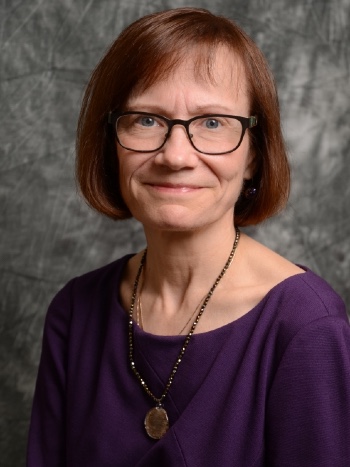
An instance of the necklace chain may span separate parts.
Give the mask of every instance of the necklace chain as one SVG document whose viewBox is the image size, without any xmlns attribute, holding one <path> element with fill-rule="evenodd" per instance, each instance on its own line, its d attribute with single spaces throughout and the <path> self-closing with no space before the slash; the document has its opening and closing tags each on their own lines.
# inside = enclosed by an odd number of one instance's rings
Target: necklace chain
<svg viewBox="0 0 350 467">
<path fill-rule="evenodd" d="M 142 308 L 141 297 L 143 286 L 143 280 L 140 286 L 140 290 L 138 293 L 136 303 L 136 308 L 135 312 L 136 322 L 139 327 L 143 330 L 144 330 L 143 321 L 143 313 Z M 199 308 L 202 302 L 207 294 L 205 294 L 200 300 L 198 304 L 188 319 L 185 324 L 181 329 L 178 335 L 181 335 L 187 327 L 192 319 L 196 312 Z M 142 278 L 144 278 L 144 268 L 143 271 Z"/>
<path fill-rule="evenodd" d="M 235 255 L 240 236 L 240 230 L 236 227 L 236 234 L 232 249 L 225 265 L 213 284 L 206 296 L 189 332 L 185 338 L 184 342 L 170 374 L 169 378 L 162 394 L 160 397 L 156 397 L 149 388 L 147 384 L 142 377 L 136 367 L 134 359 L 134 345 L 133 318 L 138 286 L 140 278 L 146 259 L 147 254 L 147 250 L 146 248 L 141 259 L 139 268 L 135 279 L 129 312 L 129 328 L 128 332 L 129 350 L 129 359 L 131 368 L 147 394 L 156 402 L 158 407 L 161 407 L 164 400 L 172 384 L 176 373 L 197 325 L 214 291 L 230 266 Z"/>
</svg>

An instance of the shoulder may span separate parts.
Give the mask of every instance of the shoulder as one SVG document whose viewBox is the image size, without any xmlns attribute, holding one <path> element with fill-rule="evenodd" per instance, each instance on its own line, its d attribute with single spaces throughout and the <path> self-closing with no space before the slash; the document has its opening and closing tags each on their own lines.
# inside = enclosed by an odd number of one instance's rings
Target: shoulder
<svg viewBox="0 0 350 467">
<path fill-rule="evenodd" d="M 106 265 L 73 278 L 67 282 L 63 288 L 61 288 L 54 298 L 53 303 L 67 298 L 67 295 L 75 295 L 85 294 L 90 295 L 97 292 L 102 288 L 105 288 L 113 284 L 114 288 L 120 280 L 124 268 L 128 261 L 133 255 L 129 254 L 122 257 Z"/>
<path fill-rule="evenodd" d="M 237 258 L 235 276 L 232 289 L 239 291 L 236 295 L 247 302 L 242 305 L 247 312 L 256 306 L 267 308 L 267 312 L 263 315 L 274 321 L 289 322 L 293 328 L 323 316 L 336 315 L 346 317 L 345 307 L 343 301 L 327 282 L 307 268 L 292 263 L 263 245 L 243 234 L 241 249 L 238 253 Z"/>
<path fill-rule="evenodd" d="M 347 465 L 349 450 L 346 440 L 350 433 L 350 387 L 348 383 L 350 376 L 350 328 L 343 302 L 327 283 L 309 270 L 305 274 L 297 276 L 286 282 L 274 295 L 279 296 L 283 307 L 274 327 L 275 343 L 273 357 L 276 364 L 270 388 L 267 409 L 267 444 L 269 448 L 270 465 L 284 465 L 284 458 L 293 465 L 304 465 L 305 453 L 310 451 L 308 465 Z"/>
<path fill-rule="evenodd" d="M 316 304 L 319 314 L 326 316 L 346 316 L 345 305 L 341 298 L 329 283 L 309 269 L 303 266 L 305 273 L 298 276 L 298 280 L 295 286 L 299 291 L 300 298 L 303 300 L 304 306 L 309 306 L 313 309 Z"/>
<path fill-rule="evenodd" d="M 89 311 L 93 308 L 100 307 L 107 301 L 110 301 L 117 296 L 119 289 L 119 285 L 124 268 L 128 261 L 133 255 L 129 254 L 104 266 L 75 277 L 70 280 L 59 290 L 50 303 L 46 317 L 46 327 L 52 327 L 59 328 L 63 326 L 67 326 L 71 320 L 73 315 L 89 315 Z"/>
<path fill-rule="evenodd" d="M 279 321 L 294 323 L 293 327 L 297 329 L 313 321 L 323 318 L 338 318 L 348 323 L 345 305 L 341 298 L 327 282 L 308 268 L 303 267 L 304 273 L 294 275 L 286 279 L 274 287 L 267 296 L 267 302 L 269 306 L 277 308 L 277 316 Z"/>
<path fill-rule="evenodd" d="M 250 277 L 253 290 L 257 290 L 260 297 L 254 316 L 258 316 L 258 326 L 269 336 L 268 341 L 273 343 L 278 360 L 283 354 L 286 348 L 299 333 L 307 332 L 307 328 L 321 320 L 323 328 L 330 328 L 345 327 L 345 329 L 350 330 L 348 318 L 343 300 L 327 282 L 308 268 L 294 264 L 257 242 L 245 236 L 246 242 L 242 244 L 245 248 L 246 277 Z"/>
<path fill-rule="evenodd" d="M 261 304 L 259 327 L 263 329 L 266 334 L 266 344 L 269 348 L 273 348 L 273 360 L 277 368 L 285 358 L 294 359 L 297 351 L 298 358 L 307 359 L 312 355 L 317 359 L 317 355 L 321 355 L 321 347 L 326 352 L 342 343 L 344 336 L 347 342 L 347 353 L 350 349 L 350 325 L 343 300 L 332 288 L 327 282 L 307 268 L 304 273 L 295 275 L 286 279 L 277 285 L 266 295 Z"/>
<path fill-rule="evenodd" d="M 300 313 L 305 319 L 305 315 L 310 314 L 315 318 L 336 314 L 346 315 L 344 303 L 340 297 L 326 281 L 306 267 L 294 264 L 263 245 L 244 235 L 243 252 L 240 270 L 242 283 L 247 282 L 247 288 L 259 290 L 261 299 L 267 298 L 268 304 L 277 303 L 280 313 L 285 309 L 287 313 L 293 311 L 293 319 L 297 319 Z"/>
</svg>

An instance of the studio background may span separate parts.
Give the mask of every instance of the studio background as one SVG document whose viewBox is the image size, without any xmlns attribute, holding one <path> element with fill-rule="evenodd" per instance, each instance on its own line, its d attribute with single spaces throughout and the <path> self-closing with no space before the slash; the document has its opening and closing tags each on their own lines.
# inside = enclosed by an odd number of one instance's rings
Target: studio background
<svg viewBox="0 0 350 467">
<path fill-rule="evenodd" d="M 293 261 L 306 265 L 329 281 L 343 298 L 350 311 L 350 252 L 349 248 L 350 226 L 350 113 L 349 109 L 350 79 L 350 0 L 213 0 L 209 1 L 71 0 L 3 0 L 0 4 L 1 87 L 0 126 L 1 156 L 0 183 L 0 272 L 0 372 L 0 467 L 16 467 L 24 464 L 26 440 L 31 404 L 41 346 L 43 322 L 49 302 L 60 287 L 72 277 L 98 267 L 127 253 L 139 250 L 145 244 L 139 224 L 133 221 L 113 222 L 90 210 L 78 196 L 74 179 L 74 137 L 82 94 L 90 73 L 110 43 L 125 26 L 144 14 L 178 6 L 197 6 L 233 18 L 251 35 L 267 56 L 278 85 L 285 136 L 288 144 L 293 174 L 293 186 L 289 204 L 283 215 L 247 232 Z"/>
</svg>

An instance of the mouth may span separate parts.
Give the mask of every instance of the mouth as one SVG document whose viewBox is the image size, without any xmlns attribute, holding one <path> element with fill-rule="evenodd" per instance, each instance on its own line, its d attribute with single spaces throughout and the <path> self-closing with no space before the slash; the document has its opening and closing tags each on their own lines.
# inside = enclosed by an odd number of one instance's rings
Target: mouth
<svg viewBox="0 0 350 467">
<path fill-rule="evenodd" d="M 184 183 L 171 183 L 161 182 L 157 182 L 155 183 L 146 183 L 146 185 L 159 192 L 170 193 L 185 193 L 197 191 L 203 188 L 197 185 L 196 185 Z"/>
</svg>

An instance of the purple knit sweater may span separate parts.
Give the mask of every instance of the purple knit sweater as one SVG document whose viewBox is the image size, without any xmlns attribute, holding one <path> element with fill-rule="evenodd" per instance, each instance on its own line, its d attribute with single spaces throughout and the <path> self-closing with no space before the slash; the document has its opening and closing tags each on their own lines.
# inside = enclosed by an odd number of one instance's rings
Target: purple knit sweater
<svg viewBox="0 0 350 467">
<path fill-rule="evenodd" d="M 70 281 L 54 298 L 48 311 L 44 333 L 42 354 L 35 393 L 28 445 L 28 467 L 126 467 L 130 466 L 199 467 L 350 467 L 350 328 L 343 303 L 329 285 L 311 271 L 291 277 L 274 287 L 257 306 L 238 320 L 212 331 L 193 336 L 164 404 L 169 416 L 170 429 L 160 441 L 154 441 L 147 436 L 143 424 L 146 413 L 154 404 L 130 369 L 128 358 L 128 316 L 119 301 L 118 292 L 121 271 L 129 256 Z M 135 327 L 135 359 L 138 368 L 154 394 L 161 395 L 183 340 L 183 336 L 154 336 Z"/>
</svg>

